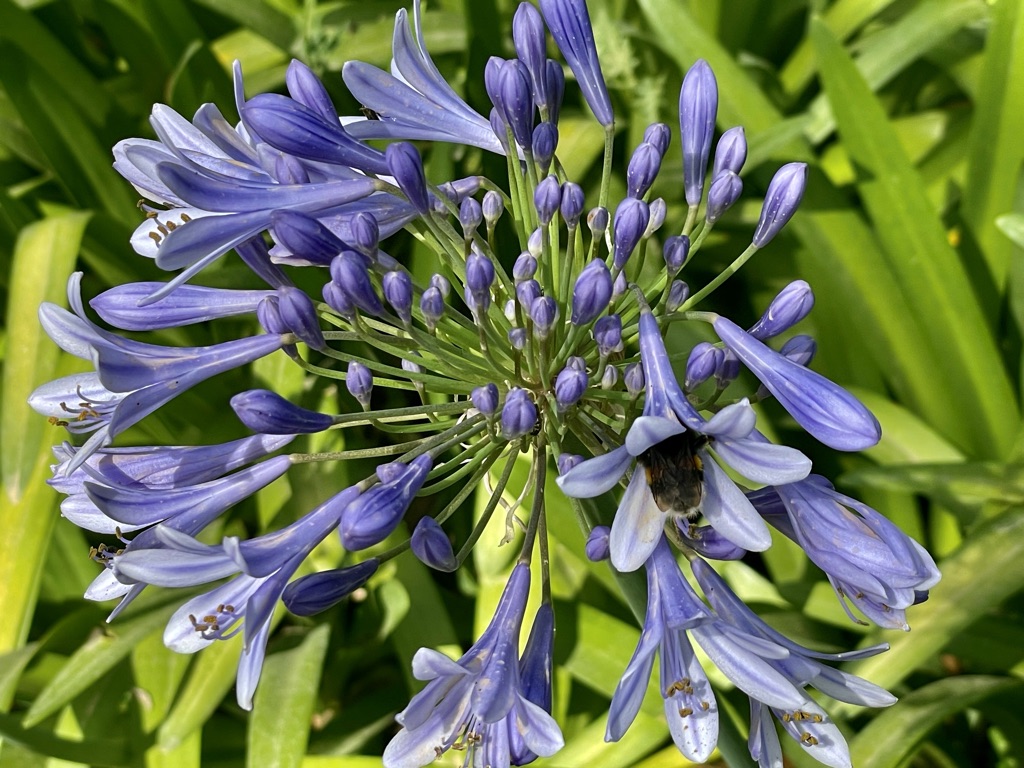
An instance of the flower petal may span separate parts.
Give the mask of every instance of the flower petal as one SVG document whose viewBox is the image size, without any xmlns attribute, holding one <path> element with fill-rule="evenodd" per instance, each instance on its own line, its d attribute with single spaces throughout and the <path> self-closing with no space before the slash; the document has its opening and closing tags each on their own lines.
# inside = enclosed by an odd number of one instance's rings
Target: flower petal
<svg viewBox="0 0 1024 768">
<path fill-rule="evenodd" d="M 638 569 L 645 563 L 660 542 L 667 515 L 657 506 L 647 481 L 645 468 L 637 466 L 615 514 L 609 537 L 610 562 L 619 572 L 630 572 Z"/>
</svg>

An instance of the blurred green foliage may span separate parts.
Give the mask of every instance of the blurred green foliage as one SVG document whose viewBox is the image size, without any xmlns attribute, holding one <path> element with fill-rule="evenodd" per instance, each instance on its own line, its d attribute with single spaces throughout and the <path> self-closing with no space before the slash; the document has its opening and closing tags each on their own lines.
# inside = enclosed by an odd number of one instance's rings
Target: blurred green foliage
<svg viewBox="0 0 1024 768">
<path fill-rule="evenodd" d="M 799 276 L 812 284 L 819 303 L 801 329 L 819 340 L 818 370 L 858 392 L 884 425 L 883 443 L 864 455 L 836 457 L 812 445 L 779 410 L 763 409 L 775 433 L 814 456 L 817 467 L 894 519 L 936 553 L 945 576 L 928 603 L 909 612 L 913 632 L 903 635 L 868 630 L 848 621 L 821 575 L 785 540 L 753 562 L 729 564 L 724 575 L 770 622 L 799 641 L 833 649 L 886 640 L 892 651 L 855 665 L 857 672 L 892 689 L 903 700 L 887 712 L 834 707 L 859 766 L 1021 766 L 1024 753 L 1024 449 L 1020 413 L 1024 308 L 1024 205 L 1020 184 L 1024 137 L 1024 2 L 1015 0 L 590 0 L 591 13 L 618 120 L 617 160 L 624 161 L 650 121 L 675 123 L 681 74 L 699 56 L 712 63 L 721 91 L 719 130 L 742 123 L 750 142 L 745 202 L 717 227 L 686 279 L 699 287 L 745 247 L 768 179 L 782 161 L 806 160 L 812 171 L 803 207 L 786 232 L 722 290 L 737 322 L 752 321 L 780 287 Z M 465 646 L 488 619 L 508 563 L 479 557 L 472 574 L 435 580 L 415 560 L 389 564 L 352 603 L 308 622 L 281 615 L 252 715 L 239 711 L 231 693 L 240 639 L 182 658 L 162 648 L 160 631 L 181 595 L 155 591 L 111 626 L 79 596 L 95 574 L 86 535 L 59 518 L 57 494 L 46 485 L 50 443 L 64 438 L 24 405 L 31 389 L 81 363 L 60 355 L 36 325 L 39 301 L 62 301 L 64 281 L 76 263 L 86 271 L 86 295 L 123 282 L 159 278 L 158 269 L 129 249 L 128 238 L 139 217 L 132 191 L 111 168 L 110 146 L 123 137 L 152 135 L 145 118 L 156 101 L 188 114 L 211 99 L 231 114 L 230 63 L 241 60 L 249 93 L 282 88 L 287 61 L 299 56 L 321 74 L 342 115 L 359 110 L 341 83 L 340 66 L 350 58 L 386 66 L 396 0 L 0 0 L 0 347 L 3 369 L 0 528 L 6 546 L 0 565 L 0 768 L 84 765 L 177 768 L 244 765 L 349 768 L 374 765 L 412 688 L 408 662 L 418 645 Z M 555 488 L 550 497 L 558 615 L 556 709 L 568 746 L 546 766 L 682 766 L 653 698 L 622 743 L 604 744 L 604 711 L 639 631 L 606 568 L 587 563 L 567 505 Z M 511 0 L 441 0 L 428 4 L 425 21 L 428 46 L 447 77 L 484 113 L 482 66 L 489 55 L 510 55 Z M 130 441 L 208 442 L 240 434 L 223 407 L 233 383 L 212 382 L 127 435 Z M 300 482 L 280 482 L 240 509 L 227 525 L 254 531 L 293 517 L 341 485 L 311 470 Z M 603 138 L 570 84 L 559 153 L 571 176 L 595 184 Z M 503 167 L 478 153 L 437 146 L 428 155 L 432 177 Z M 720 759 L 735 767 L 751 764 L 742 747 L 746 704 L 735 691 L 722 695 L 730 715 Z M 673 145 L 654 192 L 668 201 L 670 222 L 684 216 L 678 143 Z M 264 361 L 252 373 L 282 392 L 302 393 L 294 368 Z M 252 284 L 244 269 L 228 260 L 201 277 L 212 285 Z M 200 344 L 229 331 L 198 327 L 167 337 Z M 333 567 L 341 552 L 327 546 L 314 557 L 315 567 Z M 789 742 L 792 766 L 815 764 Z"/>
</svg>

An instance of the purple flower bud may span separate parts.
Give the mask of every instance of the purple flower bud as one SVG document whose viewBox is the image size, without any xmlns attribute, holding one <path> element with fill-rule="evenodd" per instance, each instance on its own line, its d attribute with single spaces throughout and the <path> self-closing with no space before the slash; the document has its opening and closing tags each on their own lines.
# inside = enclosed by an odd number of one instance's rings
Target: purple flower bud
<svg viewBox="0 0 1024 768">
<path fill-rule="evenodd" d="M 364 256 L 354 251 L 344 251 L 331 262 L 330 270 L 332 278 L 344 291 L 352 303 L 361 310 L 377 316 L 383 312 L 383 306 L 376 294 L 369 276 L 367 260 Z"/>
<path fill-rule="evenodd" d="M 567 365 L 556 377 L 554 388 L 556 404 L 561 411 L 565 411 L 580 400 L 585 392 L 588 384 L 588 377 L 586 371 L 581 369 L 576 365 Z"/>
<path fill-rule="evenodd" d="M 450 540 L 436 520 L 431 517 L 423 517 L 417 524 L 412 535 L 410 543 L 412 552 L 422 562 L 429 567 L 444 572 L 451 572 L 457 569 L 458 564 Z"/>
<path fill-rule="evenodd" d="M 410 142 L 396 142 L 389 145 L 385 151 L 385 157 L 390 174 L 394 177 L 402 191 L 419 214 L 426 215 L 430 212 L 430 201 L 427 193 L 426 182 L 422 161 L 418 151 Z"/>
<path fill-rule="evenodd" d="M 688 284 L 680 280 L 674 280 L 670 286 L 666 303 L 666 307 L 669 312 L 674 312 L 685 303 L 689 295 L 689 289 Z"/>
<path fill-rule="evenodd" d="M 500 70 L 499 83 L 501 106 L 517 143 L 526 151 L 532 151 L 532 143 L 535 112 L 528 73 L 524 64 L 517 59 L 506 62 Z"/>
<path fill-rule="evenodd" d="M 805 318 L 814 306 L 814 295 L 809 285 L 804 280 L 798 280 L 789 284 L 774 298 L 761 318 L 748 330 L 749 334 L 762 341 L 780 334 Z"/>
<path fill-rule="evenodd" d="M 512 31 L 514 45 L 519 59 L 523 62 L 529 75 L 536 106 L 541 108 L 546 102 L 547 79 L 546 68 L 546 40 L 544 24 L 539 12 L 531 4 L 524 2 L 519 5 L 513 19 Z"/>
<path fill-rule="evenodd" d="M 723 171 L 728 170 L 739 174 L 745 162 L 747 153 L 747 146 L 744 129 L 740 125 L 729 129 L 723 133 L 716 147 L 712 173 L 712 179 L 717 178 Z"/>
<path fill-rule="evenodd" d="M 285 154 L 280 154 L 274 160 L 274 168 L 273 175 L 279 184 L 292 185 L 310 183 L 310 179 L 307 171 L 301 160 L 293 156 Z"/>
<path fill-rule="evenodd" d="M 558 130 L 554 123 L 548 122 L 542 122 L 535 127 L 533 134 L 533 150 L 534 158 L 540 169 L 540 174 L 546 174 L 550 167 L 551 162 L 554 156 L 558 141 Z"/>
<path fill-rule="evenodd" d="M 664 199 L 659 197 L 652 201 L 649 206 L 650 213 L 650 217 L 648 225 L 643 235 L 643 238 L 649 238 L 660 229 L 664 222 L 667 214 L 667 205 Z"/>
<path fill-rule="evenodd" d="M 619 272 L 613 283 L 612 296 L 612 302 L 615 302 L 624 294 L 628 287 L 628 282 L 625 275 L 625 272 Z"/>
<path fill-rule="evenodd" d="M 561 64 L 549 58 L 546 63 L 546 80 L 548 119 L 551 123 L 557 124 L 565 88 L 565 76 Z"/>
<path fill-rule="evenodd" d="M 777 171 L 769 185 L 756 229 L 752 241 L 755 246 L 761 248 L 773 239 L 793 216 L 802 199 L 806 185 L 807 171 L 807 164 L 798 162 L 784 165 Z"/>
<path fill-rule="evenodd" d="M 546 339 L 550 333 L 558 317 L 559 313 L 557 301 L 553 297 L 541 296 L 533 300 L 529 307 L 529 315 L 533 322 L 533 336 L 541 340 Z"/>
<path fill-rule="evenodd" d="M 287 609 L 292 613 L 299 616 L 311 616 L 332 607 L 361 587 L 373 576 L 379 565 L 378 558 L 371 558 L 346 568 L 323 571 L 304 576 L 290 583 L 283 592 L 282 599 Z"/>
<path fill-rule="evenodd" d="M 481 413 L 489 417 L 496 413 L 499 402 L 499 392 L 497 387 L 493 382 L 473 389 L 470 396 L 475 408 Z"/>
<path fill-rule="evenodd" d="M 513 281 L 517 284 L 532 278 L 536 273 L 538 264 L 536 259 L 528 252 L 522 252 L 516 261 L 513 267 Z"/>
<path fill-rule="evenodd" d="M 714 179 L 709 189 L 706 212 L 706 219 L 709 224 L 715 224 L 721 217 L 741 196 L 743 185 L 742 181 L 737 174 L 729 170 L 724 170 Z"/>
<path fill-rule="evenodd" d="M 291 98 L 318 114 L 327 121 L 338 121 L 338 115 L 335 107 L 326 89 L 320 80 L 307 65 L 293 58 L 286 71 L 286 87 Z"/>
<path fill-rule="evenodd" d="M 421 366 L 413 361 L 408 359 L 402 358 L 401 361 L 401 366 L 404 371 L 415 374 L 422 374 L 423 370 Z M 418 383 L 414 381 L 414 385 Z"/>
<path fill-rule="evenodd" d="M 615 352 L 622 351 L 623 347 L 621 317 L 617 314 L 611 314 L 598 320 L 594 325 L 593 334 L 600 356 L 604 358 Z"/>
<path fill-rule="evenodd" d="M 643 137 L 643 141 L 652 145 L 658 150 L 659 154 L 663 157 L 669 146 L 671 137 L 671 132 L 669 126 L 663 123 L 653 123 L 646 128 Z"/>
<path fill-rule="evenodd" d="M 684 381 L 684 389 L 691 391 L 714 375 L 719 366 L 724 355 L 723 350 L 707 342 L 700 342 L 693 347 L 688 358 Z"/>
<path fill-rule="evenodd" d="M 647 193 L 656 178 L 660 168 L 662 157 L 662 153 L 652 144 L 645 142 L 635 148 L 628 165 L 626 175 L 627 193 L 630 197 L 641 198 Z"/>
<path fill-rule="evenodd" d="M 322 293 L 325 303 L 341 316 L 350 319 L 355 316 L 355 306 L 340 285 L 332 281 L 330 281 L 323 286 Z"/>
<path fill-rule="evenodd" d="M 561 213 L 562 217 L 570 231 L 574 230 L 577 226 L 583 211 L 585 202 L 584 192 L 580 186 L 573 182 L 565 182 L 562 187 L 561 208 Z"/>
<path fill-rule="evenodd" d="M 608 559 L 610 551 L 609 542 L 610 528 L 607 526 L 600 525 L 594 527 L 588 537 L 585 547 L 585 552 L 588 559 L 593 562 L 599 562 Z"/>
<path fill-rule="evenodd" d="M 552 708 L 552 691 L 554 636 L 554 612 L 551 604 L 546 601 L 538 608 L 525 650 L 520 660 L 520 674 L 523 698 L 550 715 Z M 511 765 L 527 765 L 538 756 L 530 749 L 518 728 L 510 728 L 509 749 L 509 760 Z"/>
<path fill-rule="evenodd" d="M 431 277 L 429 283 L 430 287 L 436 288 L 441 294 L 443 298 L 447 299 L 451 290 L 451 284 L 447 278 L 440 274 L 435 273 Z"/>
<path fill-rule="evenodd" d="M 412 314 L 413 287 L 411 278 L 406 271 L 392 271 L 385 273 L 382 279 L 382 289 L 385 299 L 404 323 L 410 323 Z"/>
<path fill-rule="evenodd" d="M 527 336 L 526 329 L 515 327 L 508 331 L 508 338 L 511 346 L 517 351 L 521 351 L 525 348 L 527 341 Z"/>
<path fill-rule="evenodd" d="M 339 522 L 339 533 L 343 546 L 350 551 L 361 550 L 381 542 L 396 529 L 416 493 L 420 490 L 433 464 L 432 458 L 425 453 L 407 464 L 397 462 L 379 467 L 377 473 L 382 482 L 368 490 L 352 502 L 342 511 Z"/>
<path fill-rule="evenodd" d="M 725 318 L 717 317 L 713 323 L 716 333 L 736 355 L 760 380 L 801 426 L 822 443 L 837 450 L 855 451 L 874 446 L 880 438 L 880 426 L 869 410 L 855 398 L 835 383 L 772 350 Z"/>
<path fill-rule="evenodd" d="M 780 354 L 798 364 L 806 367 L 812 360 L 816 352 L 817 345 L 815 341 L 811 336 L 802 334 L 794 336 L 786 341 L 780 349 Z"/>
<path fill-rule="evenodd" d="M 602 237 L 608 228 L 610 216 L 608 210 L 603 207 L 597 207 L 588 212 L 587 223 L 593 237 Z"/>
<path fill-rule="evenodd" d="M 258 321 L 267 333 L 274 334 L 285 334 L 289 332 L 288 328 L 280 314 L 279 299 L 278 295 L 272 295 L 264 298 L 258 303 L 256 312 Z"/>
<path fill-rule="evenodd" d="M 460 210 L 459 219 L 463 229 L 464 236 L 467 240 L 472 238 L 477 229 L 483 221 L 482 210 L 480 203 L 470 196 L 463 199 L 460 205 Z"/>
<path fill-rule="evenodd" d="M 367 212 L 359 212 L 352 217 L 349 222 L 350 238 L 353 248 L 368 258 L 373 259 L 377 257 L 380 234 L 379 226 L 375 217 Z"/>
<path fill-rule="evenodd" d="M 231 398 L 230 404 L 235 413 L 245 426 L 257 433 L 280 435 L 310 434 L 322 431 L 330 427 L 334 421 L 331 416 L 297 406 L 273 392 L 262 389 L 254 389 L 237 394 Z"/>
<path fill-rule="evenodd" d="M 615 388 L 618 383 L 619 377 L 618 370 L 613 366 L 607 366 L 602 374 L 600 385 L 603 390 L 611 390 Z"/>
<path fill-rule="evenodd" d="M 573 291 L 571 315 L 571 322 L 575 325 L 585 325 L 594 321 L 607 307 L 611 297 L 612 289 L 612 280 L 608 267 L 602 259 L 594 259 L 581 271 L 575 283 Z"/>
<path fill-rule="evenodd" d="M 437 323 L 444 314 L 445 303 L 444 298 L 440 290 L 436 287 L 431 287 L 424 290 L 420 300 L 420 308 L 429 331 L 433 332 L 436 327 Z"/>
<path fill-rule="evenodd" d="M 499 193 L 493 190 L 489 190 L 484 195 L 482 203 L 482 210 L 484 219 L 489 228 L 493 228 L 496 223 L 502 214 L 504 209 L 503 199 Z"/>
<path fill-rule="evenodd" d="M 510 299 L 505 302 L 503 313 L 507 320 L 511 323 L 515 322 L 517 318 L 516 312 L 517 308 L 517 301 L 514 299 Z"/>
<path fill-rule="evenodd" d="M 541 295 L 541 289 L 537 280 L 531 278 L 518 283 L 515 288 L 518 301 L 529 316 L 533 302 Z"/>
<path fill-rule="evenodd" d="M 485 312 L 490 304 L 490 289 L 495 277 L 495 272 L 493 264 L 487 256 L 477 250 L 473 250 L 466 259 L 466 281 L 467 303 L 476 311 Z"/>
<path fill-rule="evenodd" d="M 556 458 L 556 465 L 560 475 L 564 475 L 583 461 L 583 457 L 577 454 L 563 453 Z"/>
<path fill-rule="evenodd" d="M 598 58 L 590 18 L 584 0 L 540 0 L 540 7 L 546 23 L 558 47 L 576 78 L 585 99 L 599 122 L 607 128 L 614 124 L 614 116 Z"/>
<path fill-rule="evenodd" d="M 615 211 L 613 239 L 614 244 L 613 257 L 613 265 L 616 270 L 621 270 L 644 234 L 649 223 L 650 213 L 648 204 L 641 200 L 628 197 L 622 200 Z"/>
<path fill-rule="evenodd" d="M 688 205 L 695 206 L 700 203 L 715 124 L 718 100 L 717 85 L 713 72 L 707 62 L 701 59 L 691 67 L 684 78 L 680 94 L 679 108 L 683 162 L 685 195 Z"/>
<path fill-rule="evenodd" d="M 637 397 L 644 391 L 645 385 L 645 378 L 642 365 L 641 363 L 635 363 L 625 367 L 623 378 L 626 388 L 632 399 Z"/>
<path fill-rule="evenodd" d="M 290 210 L 278 210 L 271 213 L 271 229 L 276 242 L 296 257 L 316 265 L 329 265 L 332 259 L 346 248 L 346 244 L 318 220 L 306 214 Z"/>
<path fill-rule="evenodd" d="M 740 370 L 740 363 L 734 353 L 729 349 L 724 349 L 723 355 L 715 372 L 716 386 L 719 390 L 724 390 L 739 376 Z"/>
<path fill-rule="evenodd" d="M 513 151 L 509 145 L 508 130 L 508 125 L 501 108 L 496 106 L 490 110 L 489 120 L 490 126 L 503 149 L 504 154 L 508 155 Z"/>
<path fill-rule="evenodd" d="M 504 115 L 500 91 L 501 75 L 501 71 L 507 60 L 503 58 L 495 56 L 490 56 L 485 64 L 484 71 L 484 86 L 487 94 L 494 107 L 498 109 L 502 123 L 502 133 L 504 133 L 504 124 L 507 122 Z M 499 132 L 495 130 L 496 135 Z"/>
<path fill-rule="evenodd" d="M 320 328 L 315 306 L 306 293 L 297 288 L 289 286 L 282 286 L 277 289 L 278 299 L 278 309 L 281 319 L 289 331 L 313 349 L 322 350 L 325 346 L 324 338 Z"/>
<path fill-rule="evenodd" d="M 537 410 L 535 404 L 531 401 L 527 392 L 520 388 L 513 388 L 508 393 L 501 414 L 501 434 L 507 440 L 512 440 L 523 436 L 531 432 L 537 422 Z"/>
<path fill-rule="evenodd" d="M 369 410 L 373 383 L 371 371 L 364 365 L 355 361 L 348 363 L 346 378 L 346 386 L 349 393 L 360 403 L 364 410 Z"/>
<path fill-rule="evenodd" d="M 534 203 L 538 216 L 539 223 L 543 226 L 547 226 L 558 210 L 561 202 L 561 187 L 556 176 L 548 176 L 538 183 L 534 193 Z"/>
<path fill-rule="evenodd" d="M 536 258 L 540 258 L 543 252 L 543 233 L 542 229 L 538 227 L 529 235 L 527 246 L 528 251 Z"/>
<path fill-rule="evenodd" d="M 663 257 L 668 271 L 670 275 L 674 275 L 679 272 L 685 263 L 689 255 L 690 243 L 689 237 L 685 235 L 667 237 L 663 246 Z"/>
</svg>

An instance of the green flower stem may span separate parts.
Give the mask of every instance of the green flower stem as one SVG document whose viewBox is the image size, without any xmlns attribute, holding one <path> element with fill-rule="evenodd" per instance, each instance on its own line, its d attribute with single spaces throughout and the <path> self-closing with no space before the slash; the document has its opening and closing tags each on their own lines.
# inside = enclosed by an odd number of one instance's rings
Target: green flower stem
<svg viewBox="0 0 1024 768">
<path fill-rule="evenodd" d="M 500 457 L 502 453 L 499 449 L 482 454 L 482 462 L 475 470 L 472 475 L 463 485 L 454 497 L 435 518 L 437 524 L 442 524 L 450 518 L 470 495 L 475 492 L 485 476 Z"/>
<path fill-rule="evenodd" d="M 614 144 L 615 128 L 614 123 L 605 128 L 605 140 L 599 203 L 599 207 L 607 207 L 608 199 L 610 192 L 610 181 L 611 175 Z"/>
<path fill-rule="evenodd" d="M 347 426 L 369 423 L 370 418 L 387 423 L 404 421 L 425 418 L 427 414 L 439 415 L 444 414 L 460 414 L 473 407 L 471 401 L 462 401 L 405 407 L 373 411 L 371 416 L 362 413 L 342 414 L 333 417 L 334 426 L 342 425 Z"/>
<path fill-rule="evenodd" d="M 501 475 L 481 515 L 469 537 L 460 549 L 456 558 L 460 567 L 462 565 L 485 530 L 495 510 L 499 503 L 513 471 L 519 451 L 514 448 L 509 454 Z"/>
<path fill-rule="evenodd" d="M 371 448 L 347 450 L 334 452 L 302 453 L 289 454 L 289 458 L 293 464 L 299 464 L 359 459 L 393 455 L 407 451 L 419 444 L 419 440 Z"/>
<path fill-rule="evenodd" d="M 731 264 L 702 289 L 688 298 L 686 302 L 680 307 L 680 312 L 684 312 L 704 299 L 709 295 L 740 269 L 759 249 L 752 242 Z"/>
<path fill-rule="evenodd" d="M 494 452 L 493 450 L 485 451 L 485 447 L 494 447 L 489 440 L 484 439 L 479 441 L 447 462 L 434 468 L 428 477 L 439 476 L 450 470 L 453 465 L 459 467 L 442 479 L 421 489 L 419 495 L 427 496 L 446 489 L 464 478 L 482 465 L 488 456 Z"/>
<path fill-rule="evenodd" d="M 533 448 L 533 498 L 529 520 L 522 547 L 519 562 L 527 565 L 531 561 L 544 506 L 545 484 L 547 464 L 546 441 L 546 435 L 542 432 L 536 438 Z"/>
<path fill-rule="evenodd" d="M 371 359 L 338 351 L 328 347 L 323 350 L 324 356 L 344 362 L 359 362 L 372 370 L 390 374 L 414 381 L 418 381 L 428 386 L 434 393 L 465 394 L 471 391 L 473 387 L 471 383 L 425 373 L 412 372 Z M 344 371 L 334 371 L 306 363 L 303 368 L 315 373 L 344 381 L 347 375 Z M 407 381 L 396 381 L 375 377 L 372 382 L 377 385 L 410 390 L 415 388 Z"/>
</svg>

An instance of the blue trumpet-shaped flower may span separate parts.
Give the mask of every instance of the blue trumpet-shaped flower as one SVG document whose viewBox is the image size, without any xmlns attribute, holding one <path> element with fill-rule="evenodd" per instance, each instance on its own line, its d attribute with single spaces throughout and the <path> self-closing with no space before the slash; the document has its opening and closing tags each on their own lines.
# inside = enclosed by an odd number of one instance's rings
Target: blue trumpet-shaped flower
<svg viewBox="0 0 1024 768">
<path fill-rule="evenodd" d="M 613 522 L 610 542 L 612 564 L 620 571 L 634 571 L 644 563 L 661 539 L 663 526 L 671 514 L 686 516 L 700 508 L 711 524 L 734 543 L 746 549 L 760 551 L 771 545 L 766 526 L 738 487 L 712 457 L 705 443 L 709 443 L 718 459 L 754 482 L 781 483 L 804 479 L 810 470 L 810 463 L 801 453 L 788 447 L 766 444 L 751 438 L 755 417 L 746 401 L 725 408 L 707 421 L 692 408 L 676 381 L 655 319 L 648 309 L 640 317 L 640 347 L 647 392 L 643 413 L 630 427 L 624 445 L 580 464 L 556 481 L 568 496 L 593 497 L 614 487 L 634 459 L 638 461 Z M 694 508 L 682 508 L 674 501 L 655 497 L 652 488 L 653 473 L 664 460 L 661 453 L 681 450 L 680 440 L 687 441 L 703 477 L 702 491 L 696 495 Z"/>
</svg>

